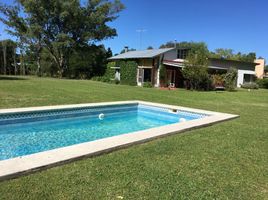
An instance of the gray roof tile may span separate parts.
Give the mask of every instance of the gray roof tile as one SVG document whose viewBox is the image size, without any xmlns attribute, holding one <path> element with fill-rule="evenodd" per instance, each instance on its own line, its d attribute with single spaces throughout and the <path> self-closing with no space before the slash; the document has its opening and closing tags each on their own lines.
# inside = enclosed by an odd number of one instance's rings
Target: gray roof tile
<svg viewBox="0 0 268 200">
<path fill-rule="evenodd" d="M 159 55 L 169 51 L 173 49 L 174 48 L 164 48 L 162 49 L 155 49 L 149 50 L 133 51 L 129 51 L 125 53 L 117 55 L 118 56 L 114 56 L 110 58 L 109 59 L 109 60 L 126 59 L 144 58 L 152 58 Z"/>
</svg>

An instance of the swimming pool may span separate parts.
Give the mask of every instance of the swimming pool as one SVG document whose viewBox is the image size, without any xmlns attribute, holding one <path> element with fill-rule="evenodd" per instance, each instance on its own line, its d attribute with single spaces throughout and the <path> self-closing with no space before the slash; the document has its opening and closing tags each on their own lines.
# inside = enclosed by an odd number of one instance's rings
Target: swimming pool
<svg viewBox="0 0 268 200">
<path fill-rule="evenodd" d="M 119 102 L 58 106 L 0 110 L 0 178 L 49 165 L 84 156 L 108 151 L 131 144 L 144 142 L 153 138 L 194 128 L 237 117 L 236 115 L 227 114 L 194 109 L 180 107 L 139 101 L 129 101 L 125 102 Z"/>
<path fill-rule="evenodd" d="M 0 160 L 26 155 L 85 142 L 87 142 L 114 136 L 152 128 L 181 122 L 179 121 L 187 121 L 204 117 L 205 115 L 182 111 L 174 111 L 153 106 L 140 105 L 136 104 L 115 105 L 94 107 L 77 108 L 34 112 L 5 114 L 0 115 Z"/>
</svg>

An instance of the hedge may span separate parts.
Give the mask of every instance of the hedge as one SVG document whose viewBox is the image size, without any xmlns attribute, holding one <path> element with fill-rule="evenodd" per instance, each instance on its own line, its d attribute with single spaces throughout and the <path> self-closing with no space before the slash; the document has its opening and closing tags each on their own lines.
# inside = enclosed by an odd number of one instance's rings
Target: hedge
<svg viewBox="0 0 268 200">
<path fill-rule="evenodd" d="M 263 78 L 265 79 L 259 79 L 256 81 L 260 88 L 263 88 L 268 89 L 268 78 Z"/>
</svg>

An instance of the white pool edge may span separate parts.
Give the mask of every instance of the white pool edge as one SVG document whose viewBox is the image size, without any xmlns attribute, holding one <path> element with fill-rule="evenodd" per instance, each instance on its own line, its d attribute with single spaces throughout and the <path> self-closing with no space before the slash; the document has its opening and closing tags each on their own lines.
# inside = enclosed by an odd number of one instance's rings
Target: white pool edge
<svg viewBox="0 0 268 200">
<path fill-rule="evenodd" d="M 53 106 L 37 107 L 8 109 L 0 109 L 0 114 L 8 113 L 23 112 L 39 111 L 70 108 L 78 108 L 94 106 L 119 105 L 136 103 L 145 105 L 154 106 L 172 109 L 176 109 L 205 114 L 210 115 L 210 116 L 199 119 L 168 125 L 130 133 L 119 135 L 98 140 L 55 149 L 10 159 L 0 161 L 0 180 L 4 180 L 17 177 L 21 175 L 30 173 L 39 170 L 57 165 L 84 157 L 94 156 L 105 153 L 131 145 L 138 143 L 142 143 L 153 139 L 166 136 L 172 134 L 184 132 L 188 130 L 211 125 L 220 122 L 233 119 L 239 117 L 238 115 L 229 114 L 209 111 L 177 106 L 141 101 L 120 101 L 118 102 L 107 102 L 83 104 Z"/>
</svg>

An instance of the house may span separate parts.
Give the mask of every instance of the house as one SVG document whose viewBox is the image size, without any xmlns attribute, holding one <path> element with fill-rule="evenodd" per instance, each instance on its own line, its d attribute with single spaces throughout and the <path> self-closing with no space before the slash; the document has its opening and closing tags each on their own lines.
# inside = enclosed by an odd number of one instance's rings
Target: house
<svg viewBox="0 0 268 200">
<path fill-rule="evenodd" d="M 142 86 L 144 82 L 149 82 L 155 87 L 159 87 L 164 85 L 160 80 L 160 69 L 162 65 L 165 69 L 165 75 L 167 82 L 171 84 L 175 87 L 184 87 L 184 82 L 185 80 L 182 74 L 182 69 L 184 65 L 185 60 L 190 49 L 188 48 L 164 48 L 162 49 L 157 49 L 137 51 L 128 51 L 124 53 L 109 58 L 110 61 L 118 61 L 122 60 L 127 61 L 136 61 L 138 65 L 137 72 L 137 85 Z M 209 73 L 213 74 L 216 73 L 224 73 L 231 67 L 237 68 L 238 72 L 237 83 L 237 87 L 246 82 L 253 82 L 256 76 L 255 67 L 258 64 L 254 62 L 246 62 L 223 59 L 213 58 L 209 58 Z M 116 68 L 116 76 L 119 77 L 120 69 Z"/>
</svg>

